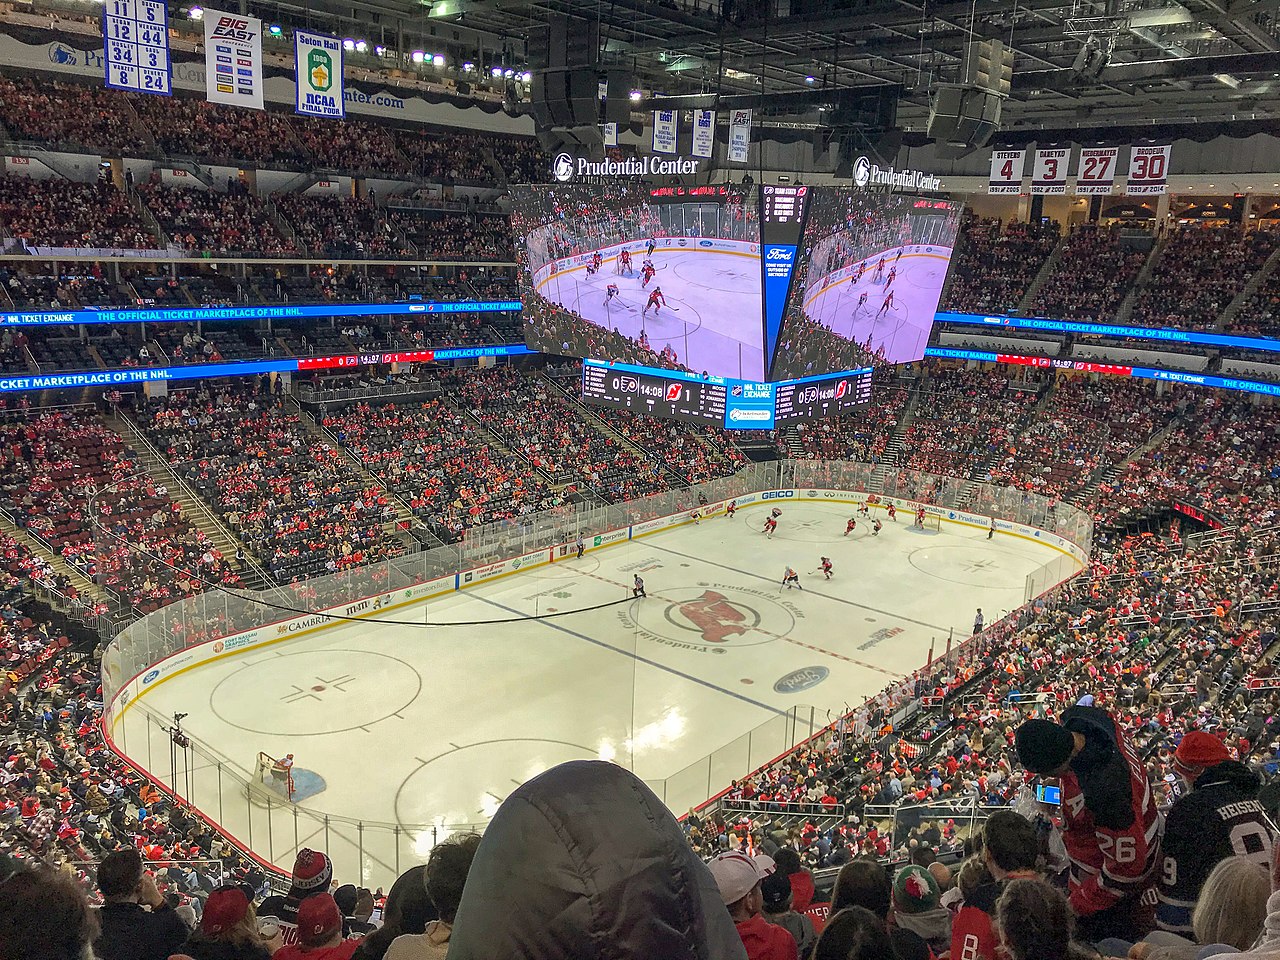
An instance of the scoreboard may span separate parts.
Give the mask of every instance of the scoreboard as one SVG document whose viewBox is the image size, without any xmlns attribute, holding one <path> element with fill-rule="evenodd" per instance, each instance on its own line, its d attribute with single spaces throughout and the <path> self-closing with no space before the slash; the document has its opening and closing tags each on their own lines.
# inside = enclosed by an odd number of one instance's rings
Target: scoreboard
<svg viewBox="0 0 1280 960">
<path fill-rule="evenodd" d="M 583 367 L 583 398 L 589 403 L 653 416 L 733 429 L 764 429 L 861 411 L 871 403 L 871 368 L 831 375 L 765 384 L 719 378 L 700 378 L 694 375 L 626 364 L 615 364 L 587 359 Z"/>
<path fill-rule="evenodd" d="M 775 421 L 777 426 L 781 426 L 862 411 L 871 403 L 871 372 L 870 369 L 776 384 Z"/>
<path fill-rule="evenodd" d="M 662 418 L 723 425 L 725 414 L 725 384 L 663 375 L 658 369 L 648 372 L 629 366 L 625 368 L 587 363 L 584 367 L 583 394 L 588 401 L 609 407 Z"/>
</svg>

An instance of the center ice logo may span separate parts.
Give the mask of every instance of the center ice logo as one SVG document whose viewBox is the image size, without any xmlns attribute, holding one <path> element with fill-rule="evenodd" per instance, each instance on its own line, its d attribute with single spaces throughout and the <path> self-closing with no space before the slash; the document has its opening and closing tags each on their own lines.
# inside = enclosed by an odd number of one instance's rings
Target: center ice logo
<svg viewBox="0 0 1280 960">
<path fill-rule="evenodd" d="M 677 612 L 696 628 L 701 631 L 704 641 L 711 643 L 724 643 L 729 637 L 746 633 L 749 628 L 746 624 L 747 615 L 727 599 L 724 595 L 707 589 L 700 597 L 679 605 Z"/>
<path fill-rule="evenodd" d="M 566 182 L 573 178 L 574 170 L 574 161 L 572 156 L 566 152 L 561 152 L 554 159 L 552 169 L 552 174 L 554 179 L 559 182 Z"/>
</svg>

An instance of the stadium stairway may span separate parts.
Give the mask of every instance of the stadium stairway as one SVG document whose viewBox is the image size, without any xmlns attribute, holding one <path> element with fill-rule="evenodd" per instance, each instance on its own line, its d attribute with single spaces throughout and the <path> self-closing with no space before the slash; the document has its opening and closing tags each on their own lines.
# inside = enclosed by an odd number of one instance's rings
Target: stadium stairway
<svg viewBox="0 0 1280 960">
<path fill-rule="evenodd" d="M 155 483 L 166 488 L 170 498 L 182 506 L 184 518 L 195 526 L 209 539 L 236 570 L 245 586 L 250 589 L 264 589 L 273 584 L 266 572 L 253 558 L 250 551 L 194 492 L 168 461 L 144 435 L 134 422 L 122 414 L 103 416 L 104 422 L 120 436 L 135 462 L 144 469 Z M 243 562 L 237 561 L 237 550 L 243 558 Z"/>
<path fill-rule="evenodd" d="M 24 528 L 18 526 L 0 511 L 0 530 L 22 543 L 34 555 L 48 562 L 55 572 L 67 577 L 81 594 L 101 603 L 108 603 L 109 599 L 103 589 L 87 578 L 75 567 L 69 564 L 58 554 L 50 549 L 45 543 L 29 534 Z"/>
<path fill-rule="evenodd" d="M 1018 315 L 1025 316 L 1029 314 L 1031 307 L 1042 288 L 1056 270 L 1064 249 L 1068 234 L 1063 234 L 1059 239 L 1053 250 L 1029 285 L 1014 312 Z"/>
<path fill-rule="evenodd" d="M 1135 278 L 1134 282 L 1125 295 L 1111 322 L 1119 324 L 1126 323 L 1130 318 L 1139 295 L 1149 284 L 1159 261 L 1168 242 L 1168 233 L 1157 238 L 1142 267 Z M 1098 318 L 1104 322 L 1107 318 Z"/>
<path fill-rule="evenodd" d="M 918 377 L 913 380 L 903 412 L 893 432 L 887 441 L 880 458 L 872 474 L 872 485 L 877 489 L 883 489 L 885 476 L 889 469 L 897 466 L 907 430 L 918 407 L 923 383 L 923 377 Z"/>
<path fill-rule="evenodd" d="M 281 211 L 275 202 L 271 200 L 266 200 L 263 205 L 269 219 L 276 228 L 294 247 L 300 257 L 306 257 L 310 255 L 309 249 L 306 245 L 298 236 L 296 231 Z"/>
<path fill-rule="evenodd" d="M 997 448 L 989 451 L 985 459 L 971 469 L 965 486 L 956 501 L 962 509 L 968 507 L 976 494 L 979 484 L 990 482 L 992 468 L 1003 453 L 1003 449 Z M 1010 431 L 1010 439 L 1017 438 L 1029 425 L 1037 420 L 1049 404 L 1053 395 L 1053 387 L 1051 383 L 1047 388 L 1043 389 L 1038 400 L 1018 421 Z"/>
<path fill-rule="evenodd" d="M 409 531 L 422 528 L 420 524 L 415 524 L 415 517 L 408 503 L 391 489 L 376 475 L 366 467 L 361 459 L 351 450 L 342 444 L 334 434 L 316 420 L 314 416 L 291 395 L 285 395 L 285 407 L 297 412 L 301 429 L 321 443 L 341 452 L 353 469 L 368 485 L 382 490 L 395 510 L 395 519 L 382 525 L 384 534 L 401 542 L 408 552 L 415 552 L 422 548 L 422 541 Z M 429 546 L 437 546 L 442 544 L 432 535 Z"/>
<path fill-rule="evenodd" d="M 805 459 L 805 448 L 797 426 L 793 425 L 782 428 L 782 445 L 785 447 L 788 457 L 792 459 Z"/>
<path fill-rule="evenodd" d="M 1227 330 L 1240 311 L 1252 298 L 1263 282 L 1271 276 L 1280 262 L 1280 247 L 1279 245 L 1259 270 L 1255 272 L 1223 311 L 1218 316 L 1216 328 L 1220 330 Z"/>
<path fill-rule="evenodd" d="M 1095 471 L 1088 484 L 1068 498 L 1068 502 L 1082 509 L 1088 510 L 1100 488 L 1113 486 L 1130 463 L 1143 457 L 1161 444 L 1181 422 L 1176 415 L 1168 422 L 1122 460 L 1110 463 L 1105 470 Z"/>
</svg>

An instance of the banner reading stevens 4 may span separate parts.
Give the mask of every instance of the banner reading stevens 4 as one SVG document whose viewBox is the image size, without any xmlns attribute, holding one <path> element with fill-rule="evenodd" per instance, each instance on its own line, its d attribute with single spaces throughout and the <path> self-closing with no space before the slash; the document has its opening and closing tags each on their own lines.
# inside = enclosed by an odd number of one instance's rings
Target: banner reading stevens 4
<svg viewBox="0 0 1280 960">
<path fill-rule="evenodd" d="M 334 119 L 345 118 L 343 59 L 342 43 L 337 37 L 297 30 L 295 34 L 296 80 L 296 112 L 305 115 Z"/>
</svg>

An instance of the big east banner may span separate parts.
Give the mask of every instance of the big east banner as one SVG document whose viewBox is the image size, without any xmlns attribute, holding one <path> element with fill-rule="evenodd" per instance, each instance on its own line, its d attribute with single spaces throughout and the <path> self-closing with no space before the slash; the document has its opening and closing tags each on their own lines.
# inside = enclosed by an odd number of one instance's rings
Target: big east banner
<svg viewBox="0 0 1280 960">
<path fill-rule="evenodd" d="M 261 21 L 256 18 L 206 9 L 204 15 L 207 99 L 211 102 L 260 110 L 264 108 L 261 38 Z"/>
</svg>

